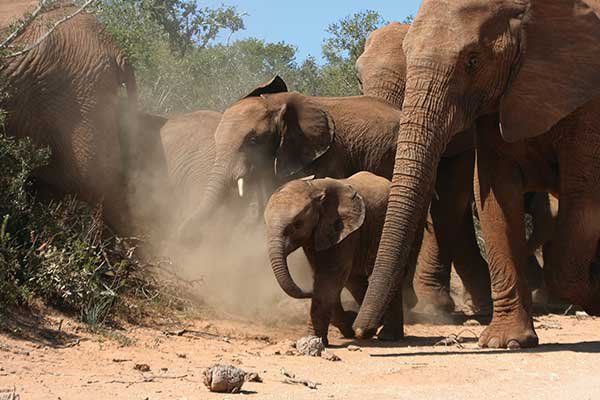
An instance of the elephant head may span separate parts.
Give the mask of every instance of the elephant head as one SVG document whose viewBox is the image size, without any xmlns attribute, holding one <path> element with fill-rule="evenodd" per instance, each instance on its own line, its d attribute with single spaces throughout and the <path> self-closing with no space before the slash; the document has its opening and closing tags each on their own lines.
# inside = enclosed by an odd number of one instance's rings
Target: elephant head
<svg viewBox="0 0 600 400">
<path fill-rule="evenodd" d="M 424 0 L 418 14 L 403 43 L 407 64 L 407 79 L 401 124 L 402 140 L 398 141 L 394 176 L 380 248 L 368 291 L 355 326 L 358 336 L 366 336 L 375 329 L 392 293 L 405 272 L 412 247 L 432 196 L 438 162 L 447 145 L 455 134 L 474 124 L 480 116 L 499 113 L 500 130 L 505 140 L 516 141 L 544 133 L 559 120 L 589 100 L 600 95 L 600 23 L 592 0 L 468 0 L 447 1 Z"/>
<path fill-rule="evenodd" d="M 303 245 L 318 251 L 324 251 L 338 244 L 362 226 L 365 218 L 365 204 L 361 196 L 350 185 L 329 178 L 316 180 L 295 180 L 285 185 L 272 196 L 268 203 L 264 214 L 268 233 L 268 252 L 272 268 L 279 285 L 290 296 L 296 298 L 310 298 L 311 294 L 300 289 L 292 279 L 287 264 L 287 256 Z"/>
<path fill-rule="evenodd" d="M 262 184 L 266 181 L 274 186 L 274 181 L 288 181 L 292 175 L 299 172 L 328 151 L 334 138 L 334 123 L 327 111 L 307 97 L 296 93 L 287 93 L 286 85 L 281 78 L 275 77 L 272 81 L 256 89 L 226 110 L 215 133 L 216 147 L 215 161 L 198 211 L 183 224 L 180 234 L 184 240 L 193 240 L 196 225 L 207 220 L 220 204 L 226 194 L 237 184 L 239 195 L 244 196 L 246 183 Z"/>
<path fill-rule="evenodd" d="M 408 30 L 409 26 L 395 22 L 387 25 L 372 32 L 366 42 L 364 52 L 357 60 L 356 65 L 357 77 L 360 83 L 362 92 L 365 95 L 384 99 L 401 109 L 404 99 L 406 68 L 406 62 L 402 44 Z"/>
</svg>

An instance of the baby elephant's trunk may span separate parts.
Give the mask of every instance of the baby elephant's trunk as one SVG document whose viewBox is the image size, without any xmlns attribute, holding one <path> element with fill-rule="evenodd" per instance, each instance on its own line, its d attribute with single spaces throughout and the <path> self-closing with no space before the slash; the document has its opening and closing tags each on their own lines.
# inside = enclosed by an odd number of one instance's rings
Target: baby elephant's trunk
<svg viewBox="0 0 600 400">
<path fill-rule="evenodd" d="M 288 254 L 286 250 L 285 242 L 281 233 L 275 234 L 269 234 L 269 257 L 272 268 L 278 283 L 285 293 L 294 298 L 299 299 L 305 299 L 312 298 L 312 293 L 308 293 L 302 290 L 295 282 L 291 276 L 287 262 L 287 258 Z"/>
</svg>

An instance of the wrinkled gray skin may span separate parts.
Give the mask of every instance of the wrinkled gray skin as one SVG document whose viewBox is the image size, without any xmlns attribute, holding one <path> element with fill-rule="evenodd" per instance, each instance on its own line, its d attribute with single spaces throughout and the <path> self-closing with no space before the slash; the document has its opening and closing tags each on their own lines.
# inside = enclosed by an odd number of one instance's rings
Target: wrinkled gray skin
<svg viewBox="0 0 600 400">
<path fill-rule="evenodd" d="M 340 300 L 341 290 L 346 287 L 358 303 L 362 302 L 376 255 L 389 193 L 389 181 L 368 172 L 361 172 L 346 179 L 338 180 L 329 178 L 296 180 L 286 184 L 271 196 L 265 211 L 265 221 L 267 225 L 269 257 L 275 277 L 284 291 L 293 298 L 312 298 L 310 314 L 310 333 L 322 338 L 326 345 L 329 324 L 336 326 L 345 337 L 353 337 L 352 324 L 357 313 L 343 310 Z M 297 286 L 290 274 L 287 263 L 287 257 L 301 246 L 313 271 L 314 280 L 312 293 L 307 293 Z M 387 310 L 380 338 L 395 340 L 403 338 L 402 317 L 402 298 Z"/>
<path fill-rule="evenodd" d="M 450 293 L 450 272 L 453 264 L 466 290 L 464 304 L 470 313 L 481 314 L 491 314 L 491 298 L 489 274 L 487 264 L 482 258 L 476 240 L 472 217 L 473 191 L 472 187 L 475 156 L 474 128 L 456 135 L 449 144 L 438 166 L 434 197 L 431 204 L 414 279 L 414 288 L 419 301 L 417 311 L 433 309 L 434 314 L 455 309 Z M 391 23 L 372 32 L 366 42 L 364 52 L 356 62 L 357 76 L 365 95 L 382 98 L 401 109 L 404 99 L 406 72 L 406 59 L 404 55 L 403 42 L 410 26 L 398 23 Z M 550 200 L 545 192 L 526 195 L 525 209 L 533 218 L 533 230 L 528 242 L 529 261 L 526 273 L 533 289 L 543 287 L 543 273 L 533 253 L 551 238 L 555 215 L 550 212 Z"/>
<path fill-rule="evenodd" d="M 268 193 L 280 184 L 300 176 L 314 175 L 320 177 L 345 178 L 360 171 L 368 171 L 391 179 L 395 146 L 401 112 L 381 99 L 363 96 L 340 98 L 313 97 L 289 92 L 281 78 L 277 77 L 227 109 L 215 134 L 216 142 L 216 160 L 208 181 L 206 191 L 194 215 L 184 225 L 180 233 L 184 239 L 194 238 L 199 228 L 213 217 L 225 197 L 232 189 L 236 189 L 236 181 L 244 179 L 244 192 L 262 184 Z"/>
<path fill-rule="evenodd" d="M 170 239 L 172 233 L 196 208 L 205 190 L 215 158 L 215 132 L 221 120 L 222 114 L 214 111 L 203 110 L 190 113 L 175 115 L 168 118 L 139 112 L 139 124 L 147 139 L 144 143 L 143 156 L 145 176 L 143 180 L 151 184 L 141 192 L 143 198 L 137 203 L 142 206 L 146 197 L 152 194 L 156 197 L 153 202 L 162 205 L 159 215 L 149 216 L 154 219 L 153 223 Z M 235 218 L 245 218 L 250 214 L 247 202 L 237 196 L 237 192 L 232 191 L 224 199 L 223 207 L 215 218 L 219 220 L 219 234 L 225 234 L 230 231 L 228 225 L 234 225 L 231 221 L 239 222 Z"/>
<path fill-rule="evenodd" d="M 450 280 L 452 264 L 462 281 L 467 295 L 464 303 L 469 304 L 470 313 L 487 315 L 491 313 L 491 299 L 489 275 L 487 265 L 482 257 L 476 240 L 471 207 L 473 199 L 472 185 L 475 158 L 474 131 L 460 133 L 452 142 L 441 160 L 437 170 L 436 195 L 431 205 L 420 251 L 413 283 L 418 300 L 417 311 L 433 315 L 455 311 L 455 306 L 450 294 Z M 365 44 L 365 50 L 356 62 L 357 76 L 365 95 L 384 99 L 399 109 L 402 109 L 406 80 L 406 62 L 402 44 L 410 25 L 391 23 L 371 33 Z"/>
<path fill-rule="evenodd" d="M 407 65 L 407 79 L 401 129 L 408 140 L 398 142 L 395 171 L 404 173 L 395 174 L 379 252 L 366 297 L 355 323 L 357 336 L 368 337 L 375 329 L 410 260 L 410 254 L 433 194 L 437 167 L 447 144 L 455 134 L 476 123 L 482 128 L 478 135 L 501 136 L 505 141 L 514 142 L 543 134 L 557 122 L 591 99 L 600 96 L 600 25 L 597 1 L 553 0 L 469 0 L 451 1 L 424 0 L 404 42 Z M 480 337 L 479 344 L 485 347 L 526 347 L 538 344 L 531 315 L 531 295 L 524 273 L 527 264 L 523 221 L 517 221 L 522 203 L 514 200 L 522 194 L 510 187 L 517 175 L 504 176 L 502 170 L 494 170 L 493 146 L 482 151 L 478 148 L 475 195 L 487 245 L 494 307 L 493 321 Z M 508 216 L 498 217 L 504 213 L 510 214 L 511 225 L 505 224 Z"/>
<path fill-rule="evenodd" d="M 177 220 L 180 221 L 192 211 L 195 204 L 201 196 L 206 186 L 210 170 L 214 162 L 215 152 L 215 143 L 214 134 L 222 117 L 221 113 L 210 111 L 198 111 L 192 113 L 171 117 L 161 129 L 160 134 L 166 157 L 168 177 L 171 184 L 174 196 L 177 200 Z"/>
<path fill-rule="evenodd" d="M 105 221 L 121 233 L 130 233 L 131 216 L 129 212 L 128 191 L 133 190 L 131 173 L 139 169 L 137 151 L 139 139 L 135 125 L 128 128 L 130 135 L 120 135 L 124 131 L 119 128 L 119 91 L 126 86 L 130 111 L 136 109 L 137 98 L 134 74 L 126 58 L 94 16 L 84 12 L 63 24 L 38 46 L 24 55 L 4 60 L 0 72 L 6 77 L 9 95 L 0 105 L 7 112 L 6 132 L 17 137 L 30 137 L 36 144 L 49 146 L 53 152 L 49 165 L 34 172 L 38 189 L 54 197 L 72 193 L 91 204 L 102 203 Z M 46 11 L 16 39 L 14 45 L 19 46 L 31 45 L 48 30 L 48 25 L 76 11 L 73 5 Z M 36 2 L 16 1 L 0 6 L 0 24 L 3 30 L 23 12 L 35 8 Z"/>
</svg>

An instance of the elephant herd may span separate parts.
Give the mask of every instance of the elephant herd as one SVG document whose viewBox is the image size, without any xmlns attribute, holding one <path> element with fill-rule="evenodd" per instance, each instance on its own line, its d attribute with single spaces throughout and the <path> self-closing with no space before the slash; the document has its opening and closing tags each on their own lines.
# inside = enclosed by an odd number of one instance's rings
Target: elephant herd
<svg viewBox="0 0 600 400">
<path fill-rule="evenodd" d="M 313 97 L 290 91 L 279 76 L 257 87 L 222 112 L 203 111 L 166 118 L 138 111 L 134 71 L 96 18 L 84 12 L 62 25 L 36 48 L 1 65 L 8 84 L 6 131 L 19 137 L 28 136 L 52 149 L 51 165 L 36 172 L 36 183 L 53 194 L 72 193 L 91 203 L 102 203 L 107 224 L 125 232 L 135 224 L 175 227 L 164 236 L 195 247 L 228 219 L 238 221 L 250 202 L 256 202 L 266 222 L 268 256 L 276 281 L 291 298 L 311 298 L 310 329 L 326 343 L 330 323 L 345 336 L 397 340 L 403 336 L 403 302 L 424 313 L 453 311 L 456 307 L 450 295 L 451 267 L 459 274 L 476 314 L 492 314 L 492 321 L 478 340 L 482 347 L 530 347 L 538 344 L 532 317 L 532 289 L 542 287 L 563 301 L 580 306 L 591 315 L 600 315 L 600 268 L 597 262 L 600 218 L 600 4 L 594 0 L 466 0 L 447 2 L 424 0 L 412 25 L 393 23 L 372 32 L 355 67 L 363 95 L 352 97 Z M 301 246 L 313 271 L 313 291 L 301 290 L 290 274 L 286 258 Z M 74 7 L 61 7 L 48 11 L 19 37 L 21 43 L 32 43 L 49 28 L 47 22 L 71 13 Z M 344 310 L 339 296 L 345 287 L 360 306 L 359 313 Z M 487 258 L 482 257 L 475 233 L 474 210 L 481 224 Z M 532 232 L 526 235 L 525 213 L 533 215 Z M 543 269 L 533 254 L 542 247 Z M 126 102 L 119 100 L 125 86 Z"/>
</svg>

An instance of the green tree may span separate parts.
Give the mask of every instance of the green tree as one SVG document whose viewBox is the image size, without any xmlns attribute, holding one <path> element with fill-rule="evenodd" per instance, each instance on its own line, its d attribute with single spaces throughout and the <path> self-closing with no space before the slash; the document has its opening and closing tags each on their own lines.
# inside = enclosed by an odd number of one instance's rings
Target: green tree
<svg viewBox="0 0 600 400">
<path fill-rule="evenodd" d="M 160 24 L 168 35 L 173 49 L 183 54 L 195 47 L 206 47 L 223 30 L 227 30 L 232 33 L 244 29 L 243 17 L 238 13 L 235 7 L 223 5 L 217 8 L 201 7 L 198 1 L 192 0 L 138 0 L 143 8 L 148 10 L 153 19 Z"/>
<path fill-rule="evenodd" d="M 372 31 L 384 25 L 386 21 L 375 11 L 367 10 L 345 17 L 340 21 L 329 26 L 326 31 L 329 36 L 324 41 L 322 48 L 323 54 L 327 63 L 323 69 L 324 85 L 322 89 L 323 94 L 336 96 L 358 95 L 359 91 L 354 66 L 357 59 L 362 54 L 367 37 Z"/>
</svg>

